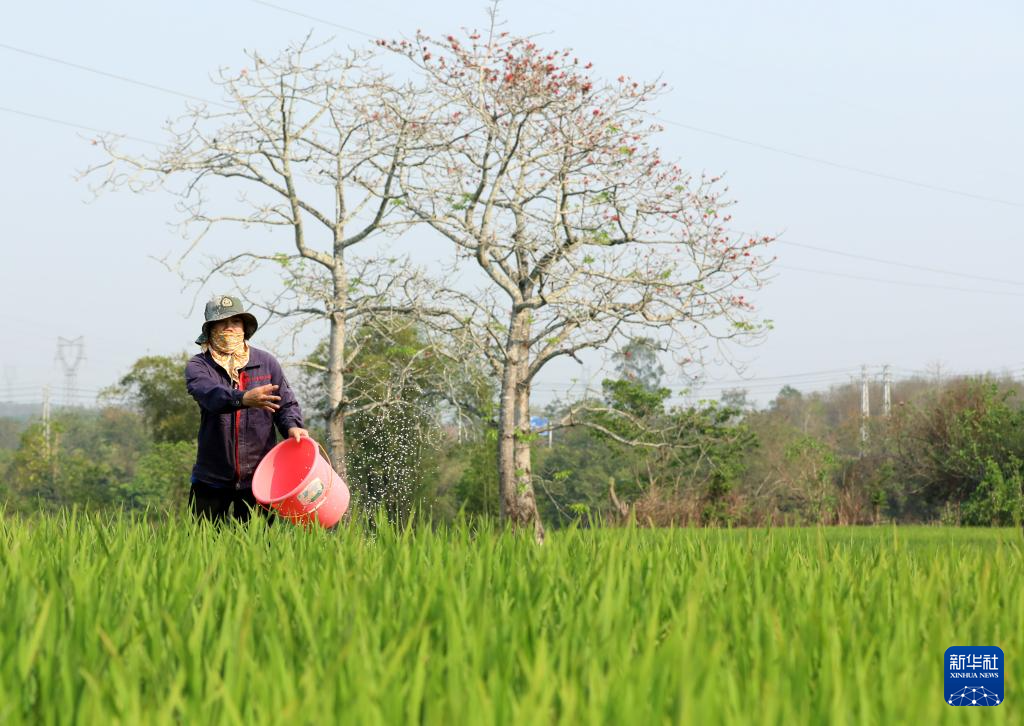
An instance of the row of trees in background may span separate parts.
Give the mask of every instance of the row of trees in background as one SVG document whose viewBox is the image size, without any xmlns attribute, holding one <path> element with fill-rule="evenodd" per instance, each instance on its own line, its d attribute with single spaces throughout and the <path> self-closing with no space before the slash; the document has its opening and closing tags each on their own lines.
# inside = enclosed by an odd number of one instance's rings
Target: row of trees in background
<svg viewBox="0 0 1024 726">
<path fill-rule="evenodd" d="M 740 390 L 719 401 L 673 405 L 651 339 L 637 339 L 616 354 L 616 376 L 603 381 L 600 393 L 552 403 L 546 414 L 555 427 L 551 446 L 537 447 L 532 478 L 540 514 L 551 524 L 637 521 L 649 525 L 867 524 L 888 521 L 1017 526 L 1024 515 L 1024 409 L 1019 398 L 1022 386 L 1012 379 L 962 378 L 938 382 L 918 378 L 898 383 L 891 417 L 871 419 L 867 444 L 860 439 L 859 386 L 854 383 L 807 395 L 786 386 L 764 409 L 751 407 Z M 354 333 L 360 352 L 350 373 L 350 386 L 367 400 L 387 401 L 351 417 L 347 428 L 349 480 L 363 505 L 403 521 L 415 508 L 441 521 L 463 514 L 493 516 L 500 512 L 496 386 L 481 370 L 429 353 L 415 327 L 392 318 L 390 335 L 382 337 L 375 326 Z M 4 498 L 10 510 L 30 510 L 75 504 L 160 510 L 183 505 L 194 455 L 197 409 L 180 384 L 185 357 L 143 357 L 107 394 L 103 408 L 63 411 L 50 425 L 48 438 L 41 422 L 24 423 L 17 447 L 0 450 Z M 298 383 L 306 410 L 322 417 L 315 437 L 325 433 L 329 406 L 322 383 L 324 372 L 314 369 Z M 454 391 L 469 404 L 458 408 L 448 402 Z M 388 391 L 370 389 L 396 380 L 402 387 Z"/>
</svg>

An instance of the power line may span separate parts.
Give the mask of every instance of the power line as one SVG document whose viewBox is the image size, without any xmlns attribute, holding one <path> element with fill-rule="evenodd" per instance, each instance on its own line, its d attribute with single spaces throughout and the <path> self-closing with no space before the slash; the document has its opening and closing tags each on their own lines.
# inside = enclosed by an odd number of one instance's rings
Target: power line
<svg viewBox="0 0 1024 726">
<path fill-rule="evenodd" d="M 847 382 L 852 379 L 852 374 L 846 376 L 817 379 L 796 379 L 788 381 L 762 382 L 748 382 L 737 384 L 719 384 L 693 385 L 685 388 L 694 391 L 712 391 L 725 392 L 731 390 L 770 390 L 788 386 L 828 385 Z"/>
<path fill-rule="evenodd" d="M 826 370 L 800 373 L 788 374 L 777 376 L 762 377 L 751 379 L 739 379 L 716 381 L 715 383 L 727 384 L 736 383 L 744 383 L 750 381 L 771 381 L 784 380 L 796 378 L 801 378 L 818 377 L 833 374 L 845 374 L 857 370 L 851 366 L 847 368 Z"/>
<path fill-rule="evenodd" d="M 935 371 L 929 371 L 905 368 L 898 366 L 881 366 L 881 372 L 869 375 L 870 382 L 884 386 L 887 374 L 891 383 L 904 383 L 925 377 L 935 376 Z M 947 377 L 1015 376 L 1024 375 L 1024 369 L 1015 368 L 1001 373 L 990 371 L 943 371 L 942 376 Z M 791 382 L 786 385 L 812 385 L 824 383 L 839 384 L 859 384 L 858 376 L 851 371 L 848 375 L 842 378 L 820 380 L 808 379 Z M 751 387 L 755 389 L 762 389 L 771 388 L 772 384 L 762 383 Z M 892 371 L 899 371 L 903 377 L 899 379 L 893 379 Z M 708 390 L 719 386 L 703 388 L 696 388 L 695 391 Z M 868 370 L 877 366 L 867 366 Z"/>
<path fill-rule="evenodd" d="M 956 195 L 977 200 L 986 201 L 1016 207 L 1024 207 L 1024 203 L 1003 199 L 938 185 L 889 174 L 788 150 L 765 144 L 667 119 L 661 119 L 664 123 L 700 133 L 724 139 L 779 154 L 859 174 L 938 192 Z"/>
<path fill-rule="evenodd" d="M 664 379 L 663 383 L 667 386 L 677 386 L 681 385 L 690 386 L 696 389 L 723 388 L 753 384 L 763 386 L 772 386 L 794 382 L 799 383 L 815 383 L 828 382 L 834 380 L 844 380 L 846 376 L 851 376 L 859 369 L 848 368 L 789 374 L 776 376 L 716 381 L 711 381 L 704 383 L 679 379 Z M 583 389 L 595 386 L 581 382 L 548 382 L 534 384 L 531 388 L 535 390 L 554 390 L 578 388 Z"/>
<path fill-rule="evenodd" d="M 939 268 L 935 268 L 840 251 L 813 245 L 778 239 L 775 243 L 809 249 L 824 253 L 883 264 L 933 273 L 1016 286 L 1024 286 L 1024 282 L 956 272 Z M 930 284 L 888 280 L 827 271 L 781 265 L 775 264 L 776 269 L 787 269 L 815 274 L 836 276 L 888 284 L 939 289 L 970 293 L 1019 295 L 1017 293 L 989 290 L 975 290 Z M 118 135 L 124 138 L 160 147 L 158 142 L 62 120 L 7 107 L 0 106 L 0 111 L 16 114 L 49 122 L 98 133 Z M 736 233 L 748 235 L 751 233 L 740 230 L 729 230 Z M 260 0 L 249 0 L 256 3 Z"/>
<path fill-rule="evenodd" d="M 139 80 L 70 61 L 43 54 L 0 42 L 0 48 L 32 57 L 113 79 L 180 97 L 226 108 L 232 108 L 227 104 L 207 99 L 145 81 Z"/>
<path fill-rule="evenodd" d="M 249 0 L 250 2 L 310 20 L 326 25 L 357 34 L 368 38 L 375 39 L 379 37 L 349 26 L 342 25 L 331 21 L 288 8 L 273 4 L 264 0 Z"/>
<path fill-rule="evenodd" d="M 87 389 L 75 388 L 68 391 L 69 395 L 79 397 L 96 397 L 104 391 L 93 389 Z M 11 391 L 11 395 L 18 396 L 33 396 L 48 386 L 38 386 L 31 389 L 17 390 Z"/>
<path fill-rule="evenodd" d="M 9 396 L 5 394 L 0 394 L 0 400 L 10 403 L 29 404 L 39 403 L 43 398 L 43 393 L 50 387 L 44 386 L 33 392 L 15 392 Z M 94 402 L 99 399 L 99 395 L 95 393 L 78 392 L 73 391 L 66 395 L 62 392 L 63 403 L 80 402 Z"/>
<path fill-rule="evenodd" d="M 892 285 L 921 288 L 935 289 L 967 293 L 1003 295 L 1018 297 L 1024 297 L 1024 293 L 1020 293 L 997 290 L 986 290 L 962 288 L 928 283 L 920 283 L 892 280 L 852 274 L 775 264 L 772 268 L 810 273 Z"/>
<path fill-rule="evenodd" d="M 142 138 L 120 133 L 88 126 L 64 120 L 38 114 L 8 107 L 0 106 L 0 111 L 74 128 L 95 133 L 119 136 L 123 138 L 155 146 L 161 146 L 158 142 Z"/>
<path fill-rule="evenodd" d="M 750 392 L 770 390 L 783 385 L 800 386 L 843 385 L 859 383 L 859 367 L 823 371 L 787 374 L 778 376 L 708 382 L 703 384 L 690 381 L 663 380 L 663 386 L 670 387 L 681 384 L 690 385 L 690 393 L 720 393 L 733 388 L 742 388 Z M 906 377 L 893 382 L 906 382 L 922 376 L 934 376 L 934 371 L 905 368 L 900 366 L 867 366 L 867 370 L 876 369 L 869 377 L 870 382 L 884 385 L 887 368 L 892 381 L 891 373 L 896 370 Z M 564 390 L 567 392 L 574 388 L 600 394 L 597 385 L 567 382 L 537 383 L 531 387 L 534 391 L 556 392 Z M 1024 375 L 1024 368 L 1016 367 L 1004 373 L 998 373 L 991 371 L 977 371 L 945 372 L 949 376 Z"/>
<path fill-rule="evenodd" d="M 991 282 L 1016 286 L 1024 286 L 1024 281 L 992 277 L 921 265 L 894 260 L 853 253 L 815 245 L 787 240 L 779 238 L 772 241 L 772 244 L 778 244 L 803 248 L 823 253 L 908 269 L 987 282 Z M 744 230 L 734 229 L 727 229 L 728 232 L 754 238 L 762 237 L 761 235 Z"/>
<path fill-rule="evenodd" d="M 988 282 L 1017 286 L 1024 286 L 1022 281 L 990 277 L 919 265 L 835 250 L 802 243 L 779 239 L 776 243 L 804 248 L 827 254 L 840 256 L 909 269 Z"/>
<path fill-rule="evenodd" d="M 789 150 L 669 119 L 661 119 L 666 124 L 786 156 L 863 175 L 937 192 L 1016 207 L 1024 207 L 1024 203 L 961 190 L 855 166 Z M 232 108 L 227 104 L 217 102 L 148 82 L 113 73 L 7 44 L 0 43 L 0 47 L 15 52 L 150 89 L 225 108 Z M 380 37 L 352 27 L 344 25 L 262 0 L 248 0 L 256 4 L 373 39 Z"/>
<path fill-rule="evenodd" d="M 937 192 L 1016 207 L 1024 207 L 1024 203 L 961 190 L 890 174 L 789 150 L 669 119 L 661 119 L 664 123 L 695 132 L 720 138 L 766 151 L 837 169 Z M 352 27 L 343 25 L 261 0 L 249 0 L 254 3 L 373 39 L 380 37 Z"/>
<path fill-rule="evenodd" d="M 797 379 L 789 381 L 781 381 L 761 383 L 753 383 L 722 385 L 696 385 L 688 388 L 693 392 L 716 392 L 723 393 L 730 390 L 746 390 L 751 392 L 771 390 L 775 390 L 783 387 L 839 385 L 848 383 L 853 380 L 853 373 L 845 376 L 819 379 Z"/>
<path fill-rule="evenodd" d="M 934 377 L 938 371 L 944 377 L 969 377 L 1002 376 L 1008 375 L 1013 376 L 1024 375 L 1024 369 L 1017 367 L 1009 368 L 1003 371 L 993 370 L 978 370 L 956 371 L 944 368 L 930 370 L 905 368 L 897 366 L 893 368 L 913 378 Z"/>
</svg>

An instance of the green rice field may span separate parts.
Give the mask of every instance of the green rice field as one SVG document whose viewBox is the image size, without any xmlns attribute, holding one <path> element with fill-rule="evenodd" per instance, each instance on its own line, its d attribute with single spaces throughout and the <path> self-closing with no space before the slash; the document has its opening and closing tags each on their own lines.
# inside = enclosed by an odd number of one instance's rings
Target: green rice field
<svg viewBox="0 0 1024 726">
<path fill-rule="evenodd" d="M 1020 723 L 1024 712 L 1024 569 L 1019 531 L 928 528 L 713 530 L 582 529 L 553 532 L 541 548 L 524 536 L 469 527 L 369 531 L 357 525 L 332 533 L 255 523 L 215 530 L 182 520 L 148 523 L 123 517 L 72 514 L 23 520 L 0 518 L 0 724 L 100 723 L 613 724 L 845 724 Z M 943 701 L 943 652 L 950 645 L 999 645 L 1005 653 L 1006 703 L 985 709 L 953 708 Z"/>
</svg>

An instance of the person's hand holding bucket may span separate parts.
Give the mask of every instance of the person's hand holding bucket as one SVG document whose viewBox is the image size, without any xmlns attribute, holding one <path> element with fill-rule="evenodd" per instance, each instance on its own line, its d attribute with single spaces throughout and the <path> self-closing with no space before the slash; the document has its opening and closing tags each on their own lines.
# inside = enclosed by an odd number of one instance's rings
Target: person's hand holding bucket
<svg viewBox="0 0 1024 726">
<path fill-rule="evenodd" d="M 300 442 L 302 438 L 308 438 L 309 434 L 307 430 L 297 427 L 293 427 L 288 430 L 287 438 L 294 438 L 296 442 Z"/>
</svg>

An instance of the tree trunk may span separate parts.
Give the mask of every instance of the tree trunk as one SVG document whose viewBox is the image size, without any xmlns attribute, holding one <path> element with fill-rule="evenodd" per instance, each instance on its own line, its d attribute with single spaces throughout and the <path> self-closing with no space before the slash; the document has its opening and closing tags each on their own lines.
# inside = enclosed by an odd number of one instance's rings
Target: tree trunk
<svg viewBox="0 0 1024 726">
<path fill-rule="evenodd" d="M 544 538 L 544 530 L 536 504 L 534 489 L 532 485 L 532 429 L 530 421 L 530 384 L 527 377 L 527 363 L 522 363 L 515 394 L 517 434 L 514 438 L 514 459 L 516 478 L 517 506 L 520 513 L 520 522 L 526 526 L 531 519 L 537 543 L 542 543 Z"/>
<path fill-rule="evenodd" d="M 347 305 L 348 286 L 347 273 L 343 265 L 339 260 L 333 271 L 335 297 L 330 319 L 330 333 L 327 363 L 328 369 L 328 447 L 335 470 L 343 478 L 347 480 L 345 436 L 344 378 L 346 329 L 345 309 Z"/>
<path fill-rule="evenodd" d="M 524 313 L 513 313 L 506 350 L 500 401 L 498 436 L 499 489 L 502 519 L 516 527 L 532 527 L 536 541 L 542 544 L 544 537 L 544 529 L 537 509 L 532 482 L 530 439 L 529 402 L 530 387 L 527 379 L 528 357 L 527 341 L 529 332 L 529 323 Z"/>
</svg>

